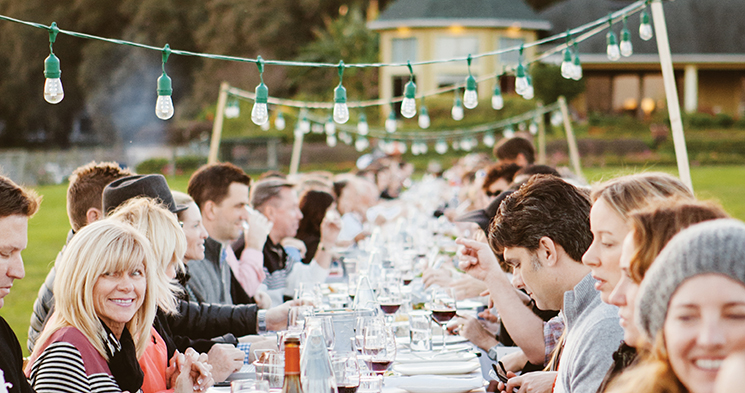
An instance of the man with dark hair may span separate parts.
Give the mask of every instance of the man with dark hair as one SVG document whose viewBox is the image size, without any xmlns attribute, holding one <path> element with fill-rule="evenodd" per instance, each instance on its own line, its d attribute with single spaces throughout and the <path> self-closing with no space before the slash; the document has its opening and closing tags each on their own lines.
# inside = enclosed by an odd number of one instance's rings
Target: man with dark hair
<svg viewBox="0 0 745 393">
<path fill-rule="evenodd" d="M 519 165 L 510 163 L 498 163 L 488 167 L 486 171 L 486 175 L 483 181 L 482 190 L 484 193 L 490 200 L 509 188 L 516 174 L 521 168 Z"/>
<path fill-rule="evenodd" d="M 25 275 L 21 252 L 27 247 L 27 240 L 28 220 L 37 212 L 41 199 L 34 192 L 20 187 L 6 177 L 0 176 L 0 309 L 4 304 L 4 297 L 8 295 L 15 279 L 21 280 Z M 23 352 L 15 334 L 4 319 L 0 316 L 0 363 L 0 388 L 10 393 L 32 393 L 33 391 L 23 373 Z"/>
<path fill-rule="evenodd" d="M 512 137 L 514 138 L 500 140 L 494 148 L 494 154 L 500 163 L 514 163 L 521 167 L 524 167 L 533 164 L 535 160 L 535 149 L 532 143 L 527 139 L 520 137 Z"/>
<path fill-rule="evenodd" d="M 262 284 L 267 290 L 272 300 L 273 305 L 280 304 L 287 297 L 291 298 L 295 288 L 299 282 L 312 283 L 319 283 L 324 281 L 328 275 L 331 259 L 331 249 L 335 243 L 340 229 L 340 223 L 336 219 L 325 217 L 321 224 L 321 236 L 317 250 L 313 258 L 309 264 L 304 264 L 300 261 L 290 257 L 280 242 L 286 238 L 291 238 L 296 235 L 302 215 L 299 206 L 299 200 L 293 184 L 283 179 L 269 178 L 255 183 L 251 195 L 252 206 L 274 224 L 265 239 L 263 250 L 264 270 L 265 278 Z"/>
<path fill-rule="evenodd" d="M 122 169 L 116 162 L 97 162 L 93 161 L 75 169 L 69 178 L 66 202 L 68 218 L 72 228 L 68 234 L 66 243 L 70 241 L 75 232 L 89 224 L 105 217 L 102 205 L 102 196 L 105 186 L 113 181 L 133 174 L 127 169 Z M 28 333 L 27 348 L 32 351 L 36 339 L 40 333 L 51 309 L 54 303 L 52 290 L 56 271 L 53 266 L 39 290 L 37 298 L 34 302 Z"/>
<path fill-rule="evenodd" d="M 602 302 L 589 269 L 581 263 L 582 256 L 592 242 L 589 220 L 590 202 L 588 193 L 554 176 L 546 175 L 535 175 L 517 191 L 506 198 L 501 204 L 490 228 L 489 242 L 494 252 L 503 252 L 505 262 L 513 268 L 513 286 L 526 290 L 538 308 L 545 310 L 561 310 L 565 324 L 564 345 L 560 348 L 558 369 L 544 373 L 530 373 L 509 380 L 507 391 L 525 384 L 548 386 L 547 392 L 555 381 L 556 392 L 595 392 L 612 362 L 612 355 L 623 335 L 618 319 L 617 308 Z M 507 282 L 492 270 L 499 267 L 481 265 L 475 249 L 467 249 L 464 254 L 471 256 L 460 264 L 470 273 L 484 279 L 493 296 L 499 296 Z"/>
<path fill-rule="evenodd" d="M 250 214 L 248 209 L 250 177 L 240 168 L 230 163 L 218 163 L 203 166 L 192 175 L 189 181 L 187 191 L 200 208 L 204 225 L 210 237 L 205 241 L 205 259 L 198 261 L 188 261 L 189 278 L 186 284 L 186 291 L 191 301 L 226 304 L 241 304 L 255 301 L 264 308 L 268 308 L 268 297 L 258 291 L 259 280 L 250 281 L 250 277 L 260 275 L 261 269 L 261 253 L 270 225 L 266 219 L 258 214 Z M 230 245 L 238 240 L 243 235 L 246 246 L 238 260 Z"/>
</svg>

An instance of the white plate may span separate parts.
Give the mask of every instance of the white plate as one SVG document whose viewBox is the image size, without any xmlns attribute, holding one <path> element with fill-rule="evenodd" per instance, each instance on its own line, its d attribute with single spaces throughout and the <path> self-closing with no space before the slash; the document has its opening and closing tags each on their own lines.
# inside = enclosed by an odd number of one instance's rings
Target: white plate
<svg viewBox="0 0 745 393">
<path fill-rule="evenodd" d="M 480 362 L 475 359 L 464 362 L 460 361 L 456 362 L 438 362 L 434 363 L 430 362 L 420 363 L 396 364 L 393 366 L 393 370 L 403 375 L 443 375 L 462 374 L 469 373 L 479 368 L 480 368 Z"/>
<path fill-rule="evenodd" d="M 444 337 L 448 346 L 448 350 L 456 349 L 456 347 L 451 348 L 450 345 L 453 344 L 465 343 L 469 340 L 459 335 L 449 335 Z M 408 346 L 410 342 L 410 337 L 405 336 L 401 337 L 396 337 L 396 341 L 398 345 L 403 345 Z M 433 345 L 440 346 L 442 345 L 442 335 L 435 335 L 432 339 Z"/>
<path fill-rule="evenodd" d="M 459 310 L 462 309 L 475 309 L 481 306 L 482 306 L 486 305 L 482 302 L 469 299 L 464 299 L 466 300 L 458 300 L 457 303 L 457 307 Z"/>
<path fill-rule="evenodd" d="M 398 363 L 417 363 L 430 362 L 434 363 L 439 362 L 459 362 L 468 361 L 476 358 L 476 354 L 472 352 L 451 352 L 442 354 L 438 354 L 435 350 L 431 352 L 399 352 L 396 356 L 395 361 Z"/>
<path fill-rule="evenodd" d="M 397 383 L 396 387 L 407 391 L 411 393 L 465 393 L 483 387 L 483 380 L 480 375 L 473 378 L 452 378 L 436 376 L 421 376 L 403 377 L 401 382 Z"/>
</svg>

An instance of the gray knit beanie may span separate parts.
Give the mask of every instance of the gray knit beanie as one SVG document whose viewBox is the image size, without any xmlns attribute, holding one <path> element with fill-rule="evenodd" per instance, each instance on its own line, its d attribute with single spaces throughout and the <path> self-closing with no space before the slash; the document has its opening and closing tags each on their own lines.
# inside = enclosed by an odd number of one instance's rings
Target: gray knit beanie
<svg viewBox="0 0 745 393">
<path fill-rule="evenodd" d="M 715 273 L 724 275 L 745 284 L 745 223 L 734 219 L 718 219 L 697 224 L 685 229 L 673 237 L 660 253 L 645 275 L 639 289 L 635 311 L 638 324 L 653 342 L 658 332 L 662 329 L 671 297 L 680 285 L 687 279 L 700 274 Z"/>
</svg>

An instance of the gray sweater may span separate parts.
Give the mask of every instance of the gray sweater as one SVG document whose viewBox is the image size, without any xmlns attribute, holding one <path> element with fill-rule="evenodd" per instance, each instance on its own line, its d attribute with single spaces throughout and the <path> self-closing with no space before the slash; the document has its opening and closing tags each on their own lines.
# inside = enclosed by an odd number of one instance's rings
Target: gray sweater
<svg viewBox="0 0 745 393">
<path fill-rule="evenodd" d="M 565 342 L 559 365 L 557 378 L 554 393 L 595 393 L 613 361 L 612 354 L 618 347 L 623 337 L 623 331 L 619 323 L 618 308 L 602 302 L 599 291 L 594 288 L 595 281 L 589 273 L 576 285 L 572 291 L 565 292 L 562 312 L 565 320 L 566 332 Z"/>
</svg>

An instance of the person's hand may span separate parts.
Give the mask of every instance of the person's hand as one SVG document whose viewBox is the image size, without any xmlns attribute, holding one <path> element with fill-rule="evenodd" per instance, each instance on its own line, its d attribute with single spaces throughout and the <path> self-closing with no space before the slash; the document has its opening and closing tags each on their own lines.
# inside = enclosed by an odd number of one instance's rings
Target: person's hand
<svg viewBox="0 0 745 393">
<path fill-rule="evenodd" d="M 268 235 L 273 226 L 273 223 L 261 213 L 252 209 L 248 213 L 248 231 L 244 232 L 245 243 L 246 247 L 262 251 Z"/>
<path fill-rule="evenodd" d="M 452 275 L 450 269 L 438 269 L 426 268 L 422 273 L 422 277 L 425 288 L 427 288 L 433 285 L 437 285 L 441 287 L 449 287 L 452 281 Z"/>
<path fill-rule="evenodd" d="M 262 337 L 262 339 L 251 344 L 251 352 L 249 356 L 249 362 L 253 362 L 255 359 L 255 354 L 257 350 L 263 352 L 268 350 L 273 351 L 278 351 L 277 339 L 269 339 Z"/>
<path fill-rule="evenodd" d="M 513 389 L 517 389 L 518 393 L 550 393 L 552 390 L 553 384 L 557 374 L 556 372 L 542 372 L 533 372 L 518 376 L 512 372 L 507 373 L 508 382 L 505 384 L 500 382 L 498 387 L 499 391 L 512 393 Z"/>
<path fill-rule="evenodd" d="M 485 329 L 479 320 L 471 316 L 458 316 L 455 320 L 454 326 L 457 326 L 457 333 L 468 340 L 475 345 L 486 351 L 498 343 L 494 335 Z"/>
<path fill-rule="evenodd" d="M 482 281 L 467 275 L 460 275 L 462 276 L 451 282 L 450 287 L 454 289 L 456 300 L 462 300 L 477 297 L 484 291 L 487 290 L 486 284 Z"/>
<path fill-rule="evenodd" d="M 493 314 L 492 313 L 489 309 L 485 309 L 485 310 L 478 313 L 478 317 L 483 319 L 491 323 L 499 323 L 499 318 Z"/>
<path fill-rule="evenodd" d="M 256 304 L 259 309 L 268 309 L 271 307 L 272 303 L 271 296 L 270 298 L 269 294 L 263 291 L 257 291 L 254 295 L 253 297 Z"/>
<path fill-rule="evenodd" d="M 332 209 L 328 209 L 321 224 L 321 234 L 319 246 L 322 245 L 330 251 L 330 248 L 334 247 L 341 229 L 342 224 L 339 214 L 336 210 L 331 208 Z"/>
<path fill-rule="evenodd" d="M 515 372 L 522 370 L 524 368 L 528 361 L 527 357 L 522 350 L 521 350 L 510 353 L 504 356 L 500 357 L 499 361 L 504 365 L 505 370 Z"/>
<path fill-rule="evenodd" d="M 289 311 L 292 306 L 311 305 L 313 304 L 304 300 L 292 300 L 268 309 L 266 313 L 266 322 L 267 330 L 272 331 L 279 331 L 287 329 L 287 320 Z"/>
<path fill-rule="evenodd" d="M 222 382 L 231 374 L 241 369 L 245 355 L 244 352 L 229 344 L 215 344 L 208 353 L 208 362 L 212 367 L 212 374 L 215 381 Z"/>
<path fill-rule="evenodd" d="M 166 379 L 168 383 L 168 387 L 173 389 L 175 393 L 186 393 L 201 392 L 205 391 L 215 383 L 211 373 L 211 367 L 207 362 L 207 355 L 197 353 L 193 348 L 188 348 L 185 354 L 182 354 L 177 351 L 172 358 L 166 372 Z"/>
<path fill-rule="evenodd" d="M 478 280 L 485 281 L 488 275 L 496 270 L 501 270 L 496 257 L 487 243 L 461 238 L 457 238 L 456 243 L 465 247 L 458 253 L 459 263 L 459 267 L 467 273 Z"/>
</svg>

